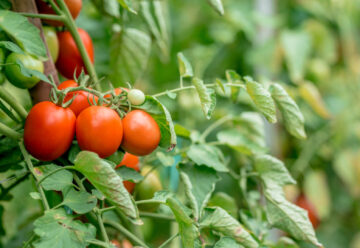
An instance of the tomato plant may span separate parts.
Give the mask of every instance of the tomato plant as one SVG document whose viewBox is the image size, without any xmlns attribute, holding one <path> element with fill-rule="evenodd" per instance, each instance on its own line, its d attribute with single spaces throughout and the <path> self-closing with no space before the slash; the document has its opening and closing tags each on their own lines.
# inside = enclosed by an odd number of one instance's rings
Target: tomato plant
<svg viewBox="0 0 360 248">
<path fill-rule="evenodd" d="M 131 168 L 137 171 L 140 171 L 139 162 L 139 158 L 136 156 L 129 153 L 125 153 L 123 158 L 120 163 L 115 167 L 118 168 L 122 166 L 127 166 L 125 167 Z M 124 185 L 126 189 L 127 189 L 129 193 L 132 193 L 134 189 L 135 185 L 135 183 L 128 181 L 124 181 Z"/>
<path fill-rule="evenodd" d="M 43 29 L 46 42 L 52 59 L 54 63 L 56 62 L 59 54 L 59 43 L 55 29 L 51 27 L 44 27 Z"/>
<path fill-rule="evenodd" d="M 69 31 L 58 32 L 59 47 L 60 46 L 58 59 L 56 63 L 57 68 L 62 75 L 69 79 L 73 78 L 75 71 L 77 77 L 80 75 L 81 71 L 85 69 L 83 60 L 74 40 L 72 36 Z M 92 41 L 90 37 L 86 31 L 79 28 L 78 31 L 81 39 L 85 47 L 86 51 L 92 62 L 94 61 L 94 53 Z"/>
</svg>

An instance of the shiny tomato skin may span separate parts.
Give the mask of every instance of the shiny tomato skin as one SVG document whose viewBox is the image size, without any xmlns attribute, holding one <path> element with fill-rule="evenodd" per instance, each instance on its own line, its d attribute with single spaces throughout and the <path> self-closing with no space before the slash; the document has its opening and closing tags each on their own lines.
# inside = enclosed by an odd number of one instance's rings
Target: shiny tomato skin
<svg viewBox="0 0 360 248">
<path fill-rule="evenodd" d="M 123 136 L 123 131 L 122 122 L 120 117 L 115 110 L 102 106 L 91 106 L 82 111 L 77 118 L 76 123 L 76 136 L 81 150 L 86 150 L 91 151 L 97 153 L 100 157 L 104 158 L 109 156 L 118 150 L 122 140 Z"/>
<path fill-rule="evenodd" d="M 80 53 L 73 38 L 72 37 L 69 31 L 58 32 L 58 38 L 60 47 L 59 56 L 57 61 L 56 66 L 59 72 L 65 77 L 69 79 L 73 79 L 74 73 L 76 69 L 76 76 L 79 76 L 83 69 L 86 73 L 86 69 Z M 94 53 L 93 44 L 90 36 L 85 30 L 78 28 L 78 32 L 92 63 L 94 62 Z"/>
<path fill-rule="evenodd" d="M 315 230 L 317 228 L 320 223 L 320 221 L 316 212 L 316 210 L 313 204 L 308 200 L 304 194 L 302 194 L 296 199 L 295 204 L 298 206 L 302 208 L 308 212 L 308 216 Z"/>
<path fill-rule="evenodd" d="M 68 8 L 74 20 L 75 19 L 76 19 L 80 12 L 82 7 L 82 0 L 64 0 L 64 1 Z M 44 14 L 55 14 L 55 13 L 50 4 L 47 3 L 42 0 L 36 0 L 36 2 L 39 13 Z M 44 22 L 50 25 L 55 26 L 63 26 L 64 24 L 63 22 L 51 20 L 46 20 L 45 18 Z"/>
<path fill-rule="evenodd" d="M 98 100 L 98 97 L 95 96 L 87 92 L 83 91 L 75 91 L 67 94 L 64 100 L 64 102 L 66 102 L 70 100 L 75 96 L 74 100 L 73 101 L 70 105 L 69 107 L 74 113 L 77 116 L 85 109 L 91 106 L 89 103 L 95 104 Z M 78 84 L 73 80 L 67 80 L 63 82 L 58 86 L 58 89 L 62 90 L 71 87 L 78 87 Z M 94 101 L 95 98 L 95 103 Z"/>
<path fill-rule="evenodd" d="M 53 62 L 55 63 L 58 57 L 59 53 L 59 43 L 55 29 L 55 28 L 47 26 L 44 26 L 43 29 L 45 39 Z"/>
<path fill-rule="evenodd" d="M 126 152 L 122 160 L 116 167 L 117 168 L 122 167 L 120 166 L 125 166 L 129 168 L 131 168 L 137 171 L 140 171 L 139 164 L 139 158 L 136 156 Z M 129 181 L 125 181 L 123 182 L 125 187 L 128 191 L 130 193 L 132 193 L 134 189 L 135 185 L 135 183 Z"/>
<path fill-rule="evenodd" d="M 123 149 L 128 152 L 135 155 L 140 156 L 148 155 L 156 149 L 160 141 L 161 135 L 159 127 L 156 122 L 149 114 L 144 111 L 140 110 L 133 110 L 126 115 L 123 119 L 123 123 L 124 135 L 122 145 Z"/>
<path fill-rule="evenodd" d="M 48 101 L 44 101 L 37 104 L 31 109 L 26 120 L 24 130 L 24 143 L 27 150 L 34 157 L 42 161 L 49 161 L 57 159 L 69 149 L 75 134 L 75 126 L 76 118 L 73 112 L 68 108 L 62 108 L 53 103 Z"/>
</svg>

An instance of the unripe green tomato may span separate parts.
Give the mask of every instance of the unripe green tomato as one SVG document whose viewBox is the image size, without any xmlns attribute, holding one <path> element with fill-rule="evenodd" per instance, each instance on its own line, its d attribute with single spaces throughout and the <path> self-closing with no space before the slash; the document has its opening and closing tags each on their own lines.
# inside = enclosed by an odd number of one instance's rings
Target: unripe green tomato
<svg viewBox="0 0 360 248">
<path fill-rule="evenodd" d="M 34 76 L 28 77 L 21 74 L 21 72 L 20 67 L 15 63 L 18 59 L 21 61 L 25 68 L 26 68 L 38 71 L 42 73 L 44 72 L 44 68 L 43 64 L 40 60 L 36 59 L 29 55 L 20 54 L 16 53 L 12 53 L 7 57 L 6 62 L 6 64 L 10 64 L 5 67 L 5 73 L 7 78 L 9 82 L 16 86 L 20 88 L 26 89 L 31 88 L 37 84 L 40 80 L 40 79 Z"/>
<path fill-rule="evenodd" d="M 145 97 L 144 93 L 140 90 L 136 89 L 131 89 L 128 94 L 128 98 L 131 104 L 136 105 L 140 105 L 145 102 Z"/>
<path fill-rule="evenodd" d="M 3 66 L 3 65 L 5 62 L 5 52 L 3 48 L 0 48 L 0 70 L 2 70 Z"/>
<path fill-rule="evenodd" d="M 5 81 L 6 78 L 3 72 L 0 71 L 0 85 L 2 85 Z"/>
<path fill-rule="evenodd" d="M 55 63 L 58 57 L 59 53 L 59 43 L 55 29 L 51 27 L 43 27 L 44 34 L 47 45 L 51 56 L 54 63 Z"/>
<path fill-rule="evenodd" d="M 141 169 L 141 173 L 143 176 L 147 175 L 145 179 L 138 184 L 136 186 L 136 196 L 138 200 L 144 200 L 153 198 L 155 192 L 159 191 L 163 189 L 159 176 L 159 173 L 155 170 L 154 169 L 153 171 L 151 166 L 145 166 Z M 143 204 L 139 205 L 140 209 L 148 211 L 154 211 L 158 208 L 159 204 Z M 149 173 L 150 170 L 152 170 L 151 172 Z"/>
</svg>

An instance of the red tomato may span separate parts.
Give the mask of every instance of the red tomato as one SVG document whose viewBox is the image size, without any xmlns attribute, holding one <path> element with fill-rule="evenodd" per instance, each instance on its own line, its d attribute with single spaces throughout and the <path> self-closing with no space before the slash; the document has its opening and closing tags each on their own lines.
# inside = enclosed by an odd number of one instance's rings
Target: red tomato
<svg viewBox="0 0 360 248">
<path fill-rule="evenodd" d="M 26 120 L 24 130 L 24 140 L 25 146 L 29 153 L 39 160 L 46 161 L 50 161 L 58 158 L 67 151 L 71 144 L 74 137 L 76 117 L 72 111 L 68 108 L 62 108 L 53 103 L 48 101 L 37 103 L 30 111 Z"/>
<path fill-rule="evenodd" d="M 139 164 L 139 158 L 136 156 L 126 152 L 122 160 L 116 167 L 117 168 L 123 166 L 127 166 L 125 167 L 131 168 L 137 171 L 140 171 Z M 123 182 L 125 187 L 128 191 L 130 193 L 132 193 L 134 189 L 135 185 L 135 183 L 129 181 L 125 181 Z"/>
<path fill-rule="evenodd" d="M 317 228 L 320 223 L 320 221 L 316 212 L 316 210 L 312 203 L 305 197 L 306 196 L 302 194 L 296 199 L 295 204 L 304 209 L 308 212 L 308 216 L 315 230 Z"/>
<path fill-rule="evenodd" d="M 68 93 L 65 97 L 64 102 L 66 102 L 70 100 L 76 95 L 73 101 L 69 107 L 74 113 L 77 116 L 85 109 L 90 106 L 89 101 L 94 104 L 94 98 L 96 103 L 98 99 L 99 98 L 87 92 L 83 91 L 75 91 Z M 58 87 L 58 89 L 62 90 L 71 87 L 78 87 L 78 84 L 73 80 L 69 80 L 62 82 Z"/>
<path fill-rule="evenodd" d="M 115 110 L 102 106 L 91 106 L 82 111 L 77 118 L 76 123 L 76 135 L 79 145 L 82 150 L 86 150 L 91 151 L 97 153 L 100 157 L 104 158 L 109 156 L 116 152 L 120 145 L 123 137 L 123 131 L 122 122 L 120 117 Z"/>
<path fill-rule="evenodd" d="M 122 145 L 123 149 L 128 152 L 135 155 L 142 156 L 147 155 L 154 151 L 158 146 L 160 141 L 161 135 L 159 127 L 156 122 L 149 114 L 144 111 L 140 110 L 133 110 L 126 115 L 123 119 L 123 123 L 124 135 Z"/>
<path fill-rule="evenodd" d="M 121 248 L 121 245 L 119 241 L 115 240 L 111 240 L 111 245 L 112 243 L 115 247 L 120 248 Z"/>
<path fill-rule="evenodd" d="M 80 12 L 82 7 L 82 0 L 64 0 L 64 1 L 68 8 L 74 20 L 75 19 L 76 19 Z M 55 14 L 55 13 L 50 4 L 47 3 L 43 0 L 37 0 L 36 2 L 39 13 L 44 14 Z M 44 22 L 50 25 L 55 26 L 62 26 L 64 25 L 63 22 L 51 20 L 44 20 Z"/>
<path fill-rule="evenodd" d="M 67 78 L 72 79 L 76 69 L 76 76 L 78 77 L 82 70 L 86 70 L 83 60 L 74 40 L 71 35 L 69 31 L 58 32 L 59 43 L 60 47 L 59 56 L 57 61 L 56 66 L 58 70 L 63 76 Z M 91 38 L 85 30 L 78 28 L 78 30 L 81 39 L 92 62 L 94 62 L 94 55 L 93 44 Z"/>
</svg>

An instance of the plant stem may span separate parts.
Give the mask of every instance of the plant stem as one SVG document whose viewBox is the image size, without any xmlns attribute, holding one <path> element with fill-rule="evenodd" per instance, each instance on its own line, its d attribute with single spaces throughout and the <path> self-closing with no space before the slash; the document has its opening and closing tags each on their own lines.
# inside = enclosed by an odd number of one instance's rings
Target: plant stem
<svg viewBox="0 0 360 248">
<path fill-rule="evenodd" d="M 86 240 L 87 243 L 92 244 L 103 247 L 108 248 L 109 246 L 108 244 L 102 241 L 98 240 Z"/>
<path fill-rule="evenodd" d="M 116 222 L 111 221 L 109 220 L 105 220 L 104 223 L 109 225 L 116 229 L 133 241 L 139 245 L 145 248 L 150 248 L 143 242 L 145 241 L 140 240 L 140 239 L 130 232 L 123 226 Z"/>
<path fill-rule="evenodd" d="M 73 176 L 75 181 L 82 190 L 86 191 L 86 190 L 82 182 L 82 181 L 74 171 Z"/>
<path fill-rule="evenodd" d="M 106 243 L 108 244 L 109 243 L 109 239 L 105 228 L 103 220 L 101 214 L 102 216 L 101 212 L 97 211 L 97 214 L 96 212 L 98 221 L 100 227 L 103 238 L 105 242 Z"/>
<path fill-rule="evenodd" d="M 46 19 L 50 20 L 59 21 L 63 22 L 65 19 L 65 17 L 61 15 L 47 14 L 40 14 L 30 13 L 26 13 L 20 12 L 22 13 L 18 13 L 26 17 L 35 18 Z"/>
<path fill-rule="evenodd" d="M 142 217 L 146 217 L 160 219 L 172 221 L 175 221 L 175 218 L 173 216 L 162 214 L 147 212 L 140 212 L 140 216 Z"/>
<path fill-rule="evenodd" d="M 114 206 L 110 206 L 112 207 L 104 208 L 100 209 L 99 211 L 102 213 L 113 210 L 117 207 Z"/>
<path fill-rule="evenodd" d="M 98 84 L 98 80 L 96 72 L 88 54 L 80 36 L 74 20 L 69 10 L 63 0 L 57 0 L 58 4 L 61 11 L 65 16 L 65 20 L 64 22 L 66 26 L 69 30 L 78 48 L 82 58 L 87 71 L 95 84 L 95 88 L 100 91 L 100 85 Z"/>
<path fill-rule="evenodd" d="M 37 186 L 39 186 L 45 179 L 58 172 L 64 170 L 68 169 L 71 170 L 75 170 L 74 166 L 65 166 L 60 168 L 59 168 L 52 171 L 43 177 L 39 180 L 37 182 Z"/>
<path fill-rule="evenodd" d="M 26 244 L 25 242 L 22 248 L 27 248 L 29 246 L 36 236 L 34 233 L 30 236 L 30 237 L 26 242 Z"/>
<path fill-rule="evenodd" d="M 172 236 L 161 245 L 157 248 L 164 248 L 169 244 L 173 241 L 171 240 L 173 240 L 180 235 L 179 234 L 179 233 L 176 234 Z"/>
<path fill-rule="evenodd" d="M 232 120 L 233 118 L 232 116 L 228 115 L 229 116 L 225 116 L 216 121 L 212 124 L 206 129 L 205 130 L 200 137 L 200 141 L 203 142 L 205 142 L 206 137 L 214 130 L 226 122 Z"/>
<path fill-rule="evenodd" d="M 0 133 L 1 133 L 10 138 L 17 140 L 22 138 L 22 134 L 16 131 L 11 128 L 0 122 Z"/>
<path fill-rule="evenodd" d="M 2 99 L 12 107 L 19 115 L 22 120 L 25 120 L 27 116 L 28 113 L 27 112 L 23 106 L 15 100 L 15 97 L 14 97 L 6 90 L 2 87 L 0 87 L 0 98 Z"/>
<path fill-rule="evenodd" d="M 19 144 L 20 149 L 23 156 L 26 164 L 27 164 L 29 170 L 33 175 L 36 181 L 37 181 L 37 179 L 34 172 L 34 168 L 29 155 L 27 152 L 23 143 L 23 141 L 20 141 Z M 49 210 L 50 208 L 46 198 L 45 194 L 41 185 L 38 185 L 38 190 L 41 196 L 42 200 L 45 210 Z"/>
</svg>

